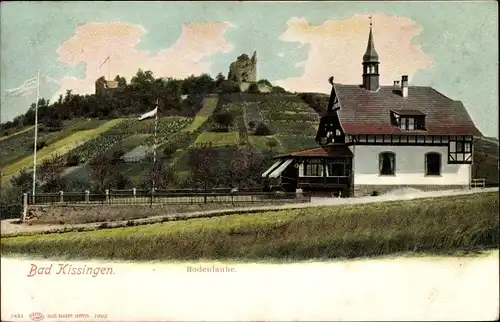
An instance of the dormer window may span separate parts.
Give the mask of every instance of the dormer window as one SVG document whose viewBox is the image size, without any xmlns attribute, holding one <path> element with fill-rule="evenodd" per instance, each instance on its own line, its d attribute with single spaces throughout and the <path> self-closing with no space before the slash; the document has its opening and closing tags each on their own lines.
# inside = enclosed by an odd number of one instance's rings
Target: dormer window
<svg viewBox="0 0 500 322">
<path fill-rule="evenodd" d="M 417 110 L 411 110 L 413 111 L 408 110 L 402 111 L 391 111 L 391 123 L 396 126 L 403 131 L 408 131 L 425 130 L 425 114 Z"/>
</svg>

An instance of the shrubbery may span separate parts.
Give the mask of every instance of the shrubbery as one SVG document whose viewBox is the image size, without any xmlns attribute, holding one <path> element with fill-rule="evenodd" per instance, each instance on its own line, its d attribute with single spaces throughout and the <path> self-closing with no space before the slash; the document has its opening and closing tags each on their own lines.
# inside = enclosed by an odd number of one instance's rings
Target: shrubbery
<svg viewBox="0 0 500 322">
<path fill-rule="evenodd" d="M 262 123 L 259 123 L 255 130 L 254 134 L 258 136 L 265 136 L 273 134 L 272 131 L 267 124 L 260 122 Z"/>
</svg>

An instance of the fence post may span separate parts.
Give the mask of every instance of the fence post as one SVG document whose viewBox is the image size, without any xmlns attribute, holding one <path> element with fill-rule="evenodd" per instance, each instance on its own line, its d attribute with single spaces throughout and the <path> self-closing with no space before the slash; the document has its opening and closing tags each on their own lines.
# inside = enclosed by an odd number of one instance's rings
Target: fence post
<svg viewBox="0 0 500 322">
<path fill-rule="evenodd" d="M 64 201 L 64 196 L 63 198 L 64 192 L 63 191 L 59 191 L 60 197 L 60 203 L 63 203 Z"/>
<path fill-rule="evenodd" d="M 106 203 L 110 204 L 110 202 L 109 189 L 107 189 L 105 190 L 106 198 Z"/>
<path fill-rule="evenodd" d="M 133 188 L 133 202 L 135 205 L 136 201 L 136 188 Z"/>
<path fill-rule="evenodd" d="M 91 191 L 87 190 L 85 192 L 85 202 L 88 203 L 90 202 L 90 192 Z"/>
<path fill-rule="evenodd" d="M 28 195 L 27 193 L 23 193 L 23 217 L 22 221 L 25 222 L 27 213 L 28 203 Z"/>
<path fill-rule="evenodd" d="M 150 206 L 151 208 L 153 204 L 154 192 L 155 194 L 155 189 L 153 188 L 151 191 Z"/>
</svg>

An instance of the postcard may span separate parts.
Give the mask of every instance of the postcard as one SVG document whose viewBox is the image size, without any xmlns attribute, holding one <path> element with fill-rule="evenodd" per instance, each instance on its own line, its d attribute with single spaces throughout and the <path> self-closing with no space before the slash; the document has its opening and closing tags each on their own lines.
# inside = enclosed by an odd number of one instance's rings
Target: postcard
<svg viewBox="0 0 500 322">
<path fill-rule="evenodd" d="M 309 2 L 82 2 L 1 2 L 0 208 L 1 230 L 1 321 L 374 321 L 499 320 L 499 287 L 498 4 L 492 1 L 446 2 L 313 1 Z"/>
</svg>

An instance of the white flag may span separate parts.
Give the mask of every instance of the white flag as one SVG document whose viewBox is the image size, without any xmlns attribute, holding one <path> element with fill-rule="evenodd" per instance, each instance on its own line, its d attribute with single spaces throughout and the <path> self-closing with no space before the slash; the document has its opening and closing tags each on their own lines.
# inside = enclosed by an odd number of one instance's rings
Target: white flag
<svg viewBox="0 0 500 322">
<path fill-rule="evenodd" d="M 24 84 L 16 88 L 10 89 L 6 91 L 5 96 L 7 98 L 20 97 L 30 95 L 36 93 L 37 87 L 37 77 L 35 77 L 25 81 Z"/>
<path fill-rule="evenodd" d="M 158 107 L 157 107 L 151 111 L 144 114 L 140 117 L 139 116 L 139 120 L 143 120 L 157 115 L 157 113 Z"/>
</svg>

